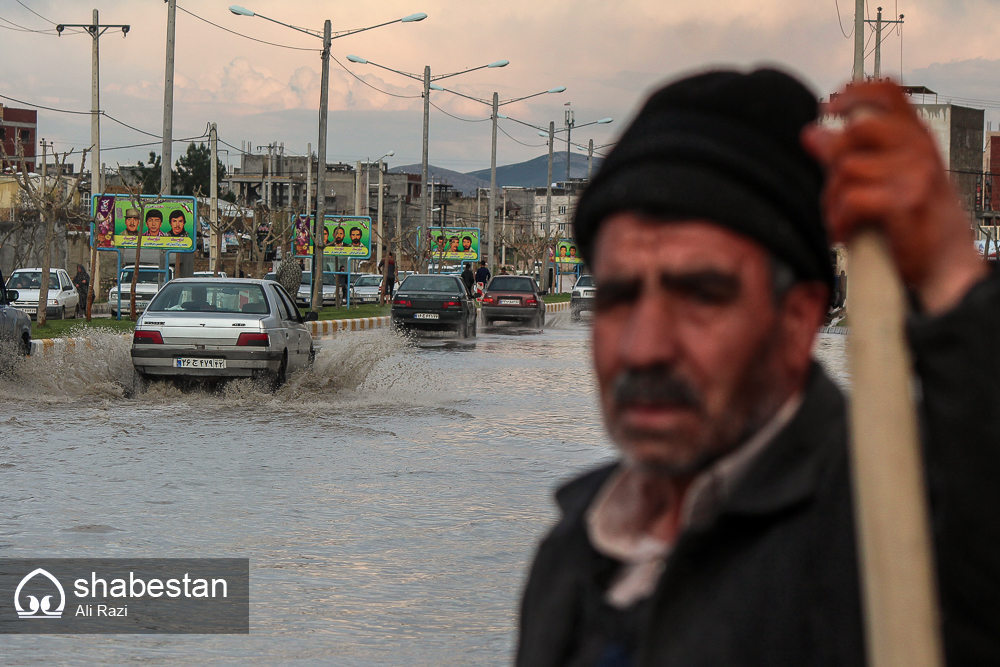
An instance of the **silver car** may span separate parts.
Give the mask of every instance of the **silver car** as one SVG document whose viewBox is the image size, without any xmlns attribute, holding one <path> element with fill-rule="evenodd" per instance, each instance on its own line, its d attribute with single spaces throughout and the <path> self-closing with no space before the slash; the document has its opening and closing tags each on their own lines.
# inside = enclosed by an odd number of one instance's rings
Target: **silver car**
<svg viewBox="0 0 1000 667">
<path fill-rule="evenodd" d="M 155 296 L 136 324 L 131 352 L 132 361 L 139 377 L 212 378 L 252 377 L 267 380 L 274 389 L 285 381 L 286 374 L 310 364 L 315 355 L 312 337 L 292 299 L 278 283 L 269 280 L 191 278 L 172 280 Z"/>
<path fill-rule="evenodd" d="M 11 289 L 5 286 L 2 273 L 0 273 L 0 341 L 9 341 L 16 342 L 21 352 L 26 355 L 30 354 L 31 348 L 31 321 L 27 315 L 19 309 L 12 305 L 20 296 L 17 290 Z"/>
</svg>

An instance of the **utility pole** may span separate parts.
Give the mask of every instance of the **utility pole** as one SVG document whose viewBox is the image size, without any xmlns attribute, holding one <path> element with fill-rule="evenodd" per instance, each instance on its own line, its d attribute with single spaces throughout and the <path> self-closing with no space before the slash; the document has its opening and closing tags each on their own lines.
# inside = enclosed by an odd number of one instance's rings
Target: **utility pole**
<svg viewBox="0 0 1000 667">
<path fill-rule="evenodd" d="M 589 184 L 592 177 L 593 154 L 594 148 L 594 144 L 593 139 L 590 139 L 588 145 L 588 164 L 587 179 Z"/>
<path fill-rule="evenodd" d="M 396 248 L 395 257 L 397 272 L 400 270 L 400 264 L 402 256 L 402 212 L 405 200 L 403 195 L 400 195 L 398 199 L 396 223 Z"/>
<path fill-rule="evenodd" d="M 384 245 L 383 232 L 384 192 L 383 194 L 384 184 L 383 161 L 379 159 L 378 166 L 379 175 L 378 180 L 377 215 L 378 237 L 378 243 L 376 260 L 377 264 L 383 261 L 383 246 Z"/>
<path fill-rule="evenodd" d="M 852 79 L 856 84 L 865 81 L 864 64 L 864 30 L 865 22 L 864 18 L 865 6 L 865 0 L 856 0 L 854 34 L 854 70 Z"/>
<path fill-rule="evenodd" d="M 573 110 L 570 108 L 565 109 L 565 125 L 567 130 L 566 157 L 566 181 L 568 185 L 571 178 L 571 134 L 575 121 Z M 566 103 L 565 106 L 569 107 L 571 103 Z"/>
<path fill-rule="evenodd" d="M 876 81 L 881 79 L 881 37 L 883 25 L 903 24 L 904 15 L 900 14 L 898 20 L 886 21 L 882 20 L 882 7 L 877 7 L 877 17 L 875 21 L 867 20 L 864 23 L 874 24 L 875 28 L 875 39 L 876 43 L 874 51 L 874 58 L 873 77 Z"/>
<path fill-rule="evenodd" d="M 357 217 L 362 215 L 362 162 L 357 160 L 356 165 L 355 188 L 355 202 L 354 213 Z"/>
<path fill-rule="evenodd" d="M 548 246 L 551 230 L 551 212 L 553 165 L 554 135 L 554 121 L 550 121 L 548 136 L 549 151 L 548 158 L 546 193 L 545 243 L 543 250 L 543 261 L 542 263 L 544 271 L 543 283 L 545 291 L 549 289 L 549 250 Z"/>
<path fill-rule="evenodd" d="M 307 180 L 306 187 L 304 211 L 308 219 L 309 213 L 313 210 L 312 201 L 312 196 L 311 192 L 312 188 L 312 158 L 311 143 L 307 143 Z M 294 252 L 294 241 L 290 246 L 290 251 Z"/>
<path fill-rule="evenodd" d="M 313 280 L 311 306 L 312 312 L 318 313 L 322 307 L 323 266 L 322 261 L 325 246 L 323 242 L 322 232 L 325 222 L 325 189 L 327 141 L 329 73 L 329 67 L 332 36 L 331 20 L 325 20 L 324 27 L 322 61 L 321 94 L 319 117 L 319 134 L 316 213 L 314 219 L 314 251 L 312 276 Z M 337 290 L 338 300 L 341 291 Z"/>
<path fill-rule="evenodd" d="M 176 0 L 166 0 L 168 6 L 167 11 L 166 60 L 165 69 L 161 167 L 161 196 L 172 196 L 172 124 L 175 44 Z M 167 269 L 166 262 L 166 253 L 161 249 L 160 254 L 160 269 Z M 159 282 L 161 286 L 165 280 L 167 273 L 159 273 Z M 177 255 L 177 273 L 176 277 L 180 277 L 180 255 Z"/>
<path fill-rule="evenodd" d="M 492 139 L 490 189 L 488 219 L 488 261 L 490 270 L 496 272 L 495 239 L 495 222 L 496 174 L 497 138 L 498 108 L 498 93 L 494 91 L 492 102 Z"/>
<path fill-rule="evenodd" d="M 85 29 L 92 37 L 92 72 L 91 95 L 92 100 L 91 119 L 92 156 L 91 179 L 91 195 L 103 193 L 103 172 L 100 154 L 100 148 L 99 43 L 99 38 L 109 28 L 120 28 L 125 37 L 130 29 L 128 24 L 100 25 L 98 9 L 93 9 L 92 24 L 60 24 L 56 26 L 57 34 L 61 35 L 65 27 L 76 27 Z M 99 254 L 95 243 L 91 250 L 91 284 L 86 306 L 86 320 L 91 321 L 91 307 L 99 287 Z"/>
<path fill-rule="evenodd" d="M 217 160 L 217 130 L 215 122 L 210 124 L 210 149 L 211 155 L 210 184 L 210 269 L 218 276 L 218 235 L 217 231 L 218 219 L 218 201 L 217 197 L 218 191 Z"/>
<path fill-rule="evenodd" d="M 423 93 L 424 101 L 423 133 L 422 142 L 421 200 L 421 224 L 425 233 L 430 235 L 430 221 L 429 195 L 427 191 L 428 183 L 428 144 L 429 122 L 429 100 L 431 76 L 430 65 L 424 67 L 424 89 Z"/>
</svg>

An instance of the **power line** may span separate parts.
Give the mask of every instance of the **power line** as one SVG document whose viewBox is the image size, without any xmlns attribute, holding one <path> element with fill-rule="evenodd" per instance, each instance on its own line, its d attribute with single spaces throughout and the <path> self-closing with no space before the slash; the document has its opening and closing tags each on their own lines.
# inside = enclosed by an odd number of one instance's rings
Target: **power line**
<svg viewBox="0 0 1000 667">
<path fill-rule="evenodd" d="M 541 144 L 529 144 L 521 141 L 517 139 L 512 136 L 498 124 L 497 129 L 501 131 L 505 135 L 512 140 L 517 143 L 527 147 L 542 147 L 547 145 L 547 143 Z"/>
<path fill-rule="evenodd" d="M 363 84 L 383 94 L 398 98 L 409 99 L 421 98 L 423 95 L 401 95 L 382 90 L 367 82 L 341 63 L 336 57 L 331 54 L 331 59 L 338 64 L 341 68 Z"/>
<path fill-rule="evenodd" d="M 57 24 L 49 19 L 41 15 L 26 5 L 20 0 L 15 0 L 18 4 L 31 13 L 49 23 L 55 26 Z"/>
<path fill-rule="evenodd" d="M 854 28 L 852 23 L 851 33 L 845 32 L 843 27 L 842 20 L 839 8 L 839 1 L 835 0 L 835 4 L 837 12 L 838 20 L 840 27 L 841 31 L 845 38 L 849 38 L 853 33 Z"/>
<path fill-rule="evenodd" d="M 474 123 L 482 122 L 491 120 L 491 117 L 489 117 L 478 119 L 468 119 L 459 117 L 452 114 L 439 107 L 432 102 L 428 103 L 442 113 L 450 117 L 460 121 Z"/>
<path fill-rule="evenodd" d="M 178 4 L 176 8 L 191 16 L 217 28 L 234 35 L 239 36 L 252 41 L 268 45 L 294 50 L 321 52 L 321 49 L 310 48 L 306 47 L 299 47 L 280 44 L 254 38 L 244 34 L 231 30 L 197 15 L 190 11 L 185 9 Z"/>
</svg>

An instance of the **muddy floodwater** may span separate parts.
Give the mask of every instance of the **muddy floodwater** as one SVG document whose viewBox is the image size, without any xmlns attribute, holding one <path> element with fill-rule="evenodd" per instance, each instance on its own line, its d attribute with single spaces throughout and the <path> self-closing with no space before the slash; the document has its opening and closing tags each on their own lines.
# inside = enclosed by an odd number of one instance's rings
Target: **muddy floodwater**
<svg viewBox="0 0 1000 667">
<path fill-rule="evenodd" d="M 556 516 L 550 492 L 560 480 L 614 456 L 598 419 L 586 324 L 572 324 L 560 313 L 542 333 L 513 328 L 483 333 L 469 343 L 440 338 L 411 345 L 385 331 L 347 333 L 323 343 L 314 369 L 296 375 L 275 395 L 263 394 L 245 382 L 210 391 L 156 384 L 139 396 L 125 397 L 131 371 L 127 339 L 107 335 L 62 356 L 29 359 L 14 378 L 0 379 L 0 558 L 77 557 L 247 557 L 251 565 L 251 635 L 245 636 L 124 635 L 4 636 L 0 653 L 5 664 L 497 665 L 510 663 L 521 585 L 536 542 Z M 816 355 L 846 387 L 842 336 L 820 336 Z"/>
</svg>

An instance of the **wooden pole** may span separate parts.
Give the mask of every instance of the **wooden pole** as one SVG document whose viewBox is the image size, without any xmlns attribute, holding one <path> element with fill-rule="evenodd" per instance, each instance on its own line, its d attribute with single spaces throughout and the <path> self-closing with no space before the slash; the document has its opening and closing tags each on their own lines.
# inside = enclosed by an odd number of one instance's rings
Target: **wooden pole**
<svg viewBox="0 0 1000 667">
<path fill-rule="evenodd" d="M 911 361 L 904 331 L 906 304 L 903 287 L 883 234 L 869 230 L 858 233 L 848 244 L 851 267 L 851 329 L 848 342 L 852 387 L 850 415 L 852 470 L 869 663 L 873 667 L 941 667 L 943 654 L 927 500 L 912 387 Z"/>
</svg>

